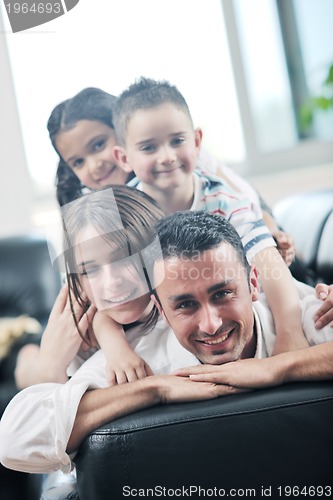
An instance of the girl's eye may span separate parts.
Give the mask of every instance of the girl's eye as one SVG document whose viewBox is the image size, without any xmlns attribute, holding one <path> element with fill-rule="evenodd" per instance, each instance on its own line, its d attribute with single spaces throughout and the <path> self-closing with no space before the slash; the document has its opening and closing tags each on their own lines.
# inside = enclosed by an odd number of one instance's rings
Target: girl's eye
<svg viewBox="0 0 333 500">
<path fill-rule="evenodd" d="M 104 146 L 106 141 L 103 139 L 104 140 L 100 140 L 94 143 L 92 149 L 94 150 L 92 151 L 97 151 L 101 150 Z"/>
<path fill-rule="evenodd" d="M 84 276 L 91 277 L 97 274 L 99 270 L 99 268 L 97 267 L 92 268 L 84 269 L 80 274 L 80 276 Z"/>
<path fill-rule="evenodd" d="M 73 169 L 81 167 L 83 163 L 83 159 L 81 158 L 76 159 L 71 165 Z"/>
</svg>

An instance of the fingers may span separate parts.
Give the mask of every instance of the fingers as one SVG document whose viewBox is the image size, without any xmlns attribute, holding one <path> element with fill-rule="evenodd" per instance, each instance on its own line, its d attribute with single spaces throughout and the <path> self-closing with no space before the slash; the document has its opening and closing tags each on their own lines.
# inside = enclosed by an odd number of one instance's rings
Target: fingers
<svg viewBox="0 0 333 500">
<path fill-rule="evenodd" d="M 64 310 L 68 299 L 68 289 L 67 285 L 64 285 L 59 292 L 56 299 L 50 314 L 50 318 L 60 315 Z"/>
<path fill-rule="evenodd" d="M 279 230 L 273 233 L 273 236 L 277 244 L 278 250 L 288 266 L 290 266 L 293 261 L 295 257 L 296 252 L 296 248 L 292 236 Z"/>
<path fill-rule="evenodd" d="M 175 375 L 185 377 L 189 377 L 189 375 L 193 374 L 197 374 L 210 373 L 219 369 L 220 367 L 207 364 L 206 365 L 202 365 L 187 367 L 178 370 L 173 373 L 173 375 Z"/>
<path fill-rule="evenodd" d="M 333 285 L 327 285 L 323 283 L 318 283 L 315 288 L 317 297 L 322 300 L 325 300 L 333 290 Z"/>
<path fill-rule="evenodd" d="M 108 372 L 107 378 L 110 385 L 119 385 L 145 378 L 145 377 L 153 375 L 153 371 L 151 369 L 148 364 L 145 363 L 140 366 L 136 368 L 132 367 L 128 368 L 125 370 L 115 370 L 111 369 L 107 370 Z"/>
<path fill-rule="evenodd" d="M 318 284 L 316 287 L 316 291 L 317 297 L 324 301 L 322 305 L 317 312 L 314 318 L 316 328 L 319 329 L 329 324 L 333 329 L 333 285 Z"/>
</svg>

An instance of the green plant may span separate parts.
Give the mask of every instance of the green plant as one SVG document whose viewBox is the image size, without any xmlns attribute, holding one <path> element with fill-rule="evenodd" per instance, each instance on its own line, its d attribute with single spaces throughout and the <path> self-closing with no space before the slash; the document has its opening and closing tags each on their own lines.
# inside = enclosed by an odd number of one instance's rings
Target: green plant
<svg viewBox="0 0 333 500">
<path fill-rule="evenodd" d="M 311 97 L 301 106 L 300 111 L 300 120 L 301 126 L 304 131 L 308 130 L 311 125 L 312 125 L 315 111 L 318 110 L 326 111 L 333 108 L 333 62 L 328 69 L 328 73 L 322 84 L 322 91 L 320 95 L 315 96 Z"/>
</svg>

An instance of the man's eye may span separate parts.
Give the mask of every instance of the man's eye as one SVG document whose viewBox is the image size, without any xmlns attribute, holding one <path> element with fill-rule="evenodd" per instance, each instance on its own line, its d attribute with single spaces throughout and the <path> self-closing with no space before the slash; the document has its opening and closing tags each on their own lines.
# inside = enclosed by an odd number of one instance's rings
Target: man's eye
<svg viewBox="0 0 333 500">
<path fill-rule="evenodd" d="M 196 307 L 196 303 L 195 302 L 191 300 L 186 300 L 188 301 L 184 301 L 178 304 L 177 303 L 176 309 L 192 309 Z"/>
<path fill-rule="evenodd" d="M 225 299 L 226 298 L 231 294 L 231 291 L 229 290 L 223 290 L 216 292 L 213 296 L 213 300 L 217 300 L 216 301 Z"/>
</svg>

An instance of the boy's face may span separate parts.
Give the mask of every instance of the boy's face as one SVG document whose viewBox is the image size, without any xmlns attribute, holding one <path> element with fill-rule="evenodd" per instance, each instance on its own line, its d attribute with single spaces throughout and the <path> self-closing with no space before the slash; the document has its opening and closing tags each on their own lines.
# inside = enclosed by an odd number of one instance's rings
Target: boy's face
<svg viewBox="0 0 333 500">
<path fill-rule="evenodd" d="M 159 190 L 167 190 L 176 188 L 183 185 L 188 179 L 195 168 L 202 136 L 200 130 L 194 130 L 190 119 L 186 113 L 171 103 L 167 103 L 154 108 L 136 111 L 129 121 L 127 129 L 126 147 L 121 149 L 116 156 L 120 164 L 127 171 L 133 171 L 142 182 Z"/>
</svg>

